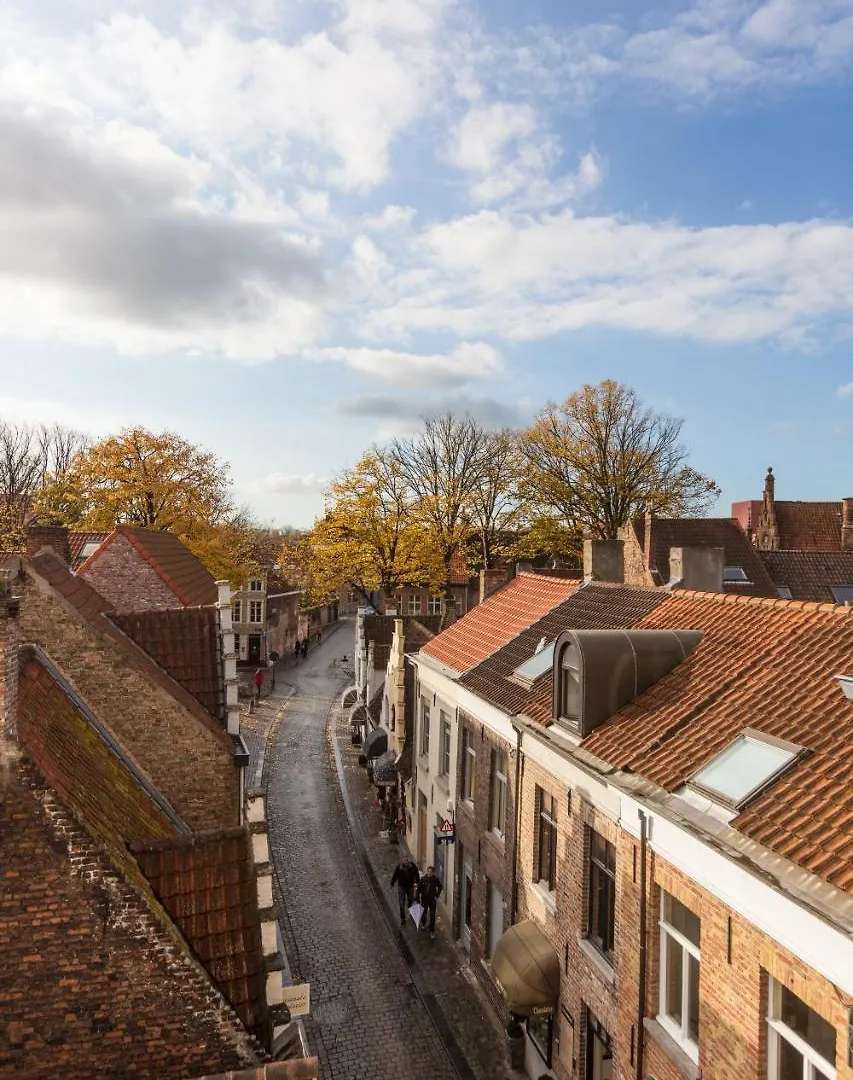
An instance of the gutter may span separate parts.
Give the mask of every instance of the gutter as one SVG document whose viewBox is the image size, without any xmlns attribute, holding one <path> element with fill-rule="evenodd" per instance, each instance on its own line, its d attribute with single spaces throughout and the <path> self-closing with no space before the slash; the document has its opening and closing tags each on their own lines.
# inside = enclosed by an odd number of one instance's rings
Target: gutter
<svg viewBox="0 0 853 1080">
<path fill-rule="evenodd" d="M 516 764 L 515 787 L 514 795 L 516 804 L 515 822 L 512 851 L 511 908 L 510 915 L 510 926 L 514 925 L 516 921 L 518 902 L 518 844 L 521 825 L 521 787 L 523 774 L 522 728 L 513 722 L 513 728 L 516 733 Z"/>
</svg>

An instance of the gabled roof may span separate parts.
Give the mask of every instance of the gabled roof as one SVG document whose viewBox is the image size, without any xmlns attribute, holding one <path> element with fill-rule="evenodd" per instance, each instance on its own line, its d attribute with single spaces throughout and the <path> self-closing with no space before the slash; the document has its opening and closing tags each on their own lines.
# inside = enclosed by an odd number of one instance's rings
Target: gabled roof
<svg viewBox="0 0 853 1080">
<path fill-rule="evenodd" d="M 668 594 L 664 590 L 652 587 L 642 588 L 589 582 L 579 587 L 565 600 L 543 617 L 521 632 L 504 646 L 462 676 L 460 683 L 483 699 L 511 714 L 526 712 L 528 703 L 544 699 L 550 712 L 552 671 L 551 667 L 534 681 L 533 685 L 526 687 L 510 679 L 514 670 L 533 655 L 540 641 L 550 644 L 566 629 L 614 629 L 630 627 L 664 601 Z"/>
<path fill-rule="evenodd" d="M 469 670 L 503 645 L 516 634 L 530 625 L 558 605 L 578 587 L 579 580 L 522 572 L 512 580 L 434 638 L 421 649 L 421 653 L 459 673 Z"/>
<path fill-rule="evenodd" d="M 792 599 L 834 603 L 835 598 L 831 586 L 842 586 L 853 587 L 853 550 L 823 551 L 791 551 L 787 550 L 773 551 L 759 551 L 760 557 L 777 588 L 786 587 L 790 589 Z"/>
<path fill-rule="evenodd" d="M 779 534 L 780 548 L 792 550 L 839 550 L 841 546 L 841 502 L 774 501 L 773 505 Z"/>
<path fill-rule="evenodd" d="M 213 605 L 217 602 L 218 592 L 214 578 L 204 566 L 173 533 L 121 525 L 116 527 L 96 551 L 76 571 L 82 575 L 98 560 L 119 537 L 125 537 L 142 557 L 155 571 L 183 606 Z"/>
<path fill-rule="evenodd" d="M 747 727 L 805 748 L 807 754 L 734 817 L 731 827 L 841 888 L 853 892 L 853 704 L 844 697 L 834 676 L 853 672 L 853 608 L 696 592 L 675 592 L 636 624 L 639 628 L 700 630 L 704 636 L 692 655 L 585 739 L 582 747 L 614 766 L 635 772 L 671 791 L 677 791 L 696 770 L 706 765 Z"/>
<path fill-rule="evenodd" d="M 670 550 L 674 547 L 723 547 L 725 552 L 724 565 L 728 567 L 742 567 L 748 579 L 745 583 L 724 582 L 724 591 L 736 595 L 777 596 L 777 591 L 754 547 L 740 523 L 732 518 L 688 518 L 672 519 L 653 517 L 652 522 L 652 547 L 651 568 L 658 571 L 658 584 L 665 585 L 670 581 Z M 641 547 L 645 547 L 646 519 L 639 518 L 630 523 Z"/>
</svg>

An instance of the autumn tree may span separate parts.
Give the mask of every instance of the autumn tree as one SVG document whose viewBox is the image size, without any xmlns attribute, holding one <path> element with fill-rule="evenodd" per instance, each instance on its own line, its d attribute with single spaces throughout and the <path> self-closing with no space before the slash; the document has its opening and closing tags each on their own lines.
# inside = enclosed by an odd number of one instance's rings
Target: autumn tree
<svg viewBox="0 0 853 1080">
<path fill-rule="evenodd" d="M 79 519 L 87 528 L 111 530 L 117 523 L 187 534 L 194 523 L 221 524 L 228 520 L 232 512 L 228 469 L 211 453 L 204 451 L 172 432 L 155 434 L 137 426 L 99 441 L 77 456 L 65 479 L 65 487 L 78 502 Z"/>
<path fill-rule="evenodd" d="M 185 544 L 217 580 L 227 580 L 235 587 L 239 587 L 250 578 L 274 566 L 278 560 L 281 544 L 279 530 L 260 526 L 248 507 L 240 507 L 223 520 L 212 522 L 199 518 L 183 523 L 177 531 Z"/>
<path fill-rule="evenodd" d="M 518 484 L 520 464 L 517 433 L 510 429 L 483 432 L 478 482 L 472 486 L 468 517 L 476 535 L 479 552 L 479 560 L 486 569 L 493 568 L 498 556 L 506 555 L 522 522 L 525 507 L 519 493 Z"/>
<path fill-rule="evenodd" d="M 448 413 L 441 416 L 424 419 L 422 430 L 409 439 L 395 441 L 391 448 L 391 454 L 413 498 L 413 517 L 424 524 L 444 567 L 444 580 L 447 581 L 453 556 L 463 548 L 473 531 L 474 501 L 484 481 L 490 434 L 471 416 L 458 417 Z"/>
<path fill-rule="evenodd" d="M 353 468 L 342 473 L 329 488 L 327 513 L 316 522 L 310 537 L 310 571 L 314 596 L 333 595 L 342 582 L 348 582 L 370 603 L 372 593 L 378 589 L 390 596 L 406 583 L 438 584 L 443 578 L 443 562 L 436 558 L 426 530 L 414 520 L 412 494 L 400 462 L 394 454 L 375 448 L 365 454 Z"/>
<path fill-rule="evenodd" d="M 682 422 L 644 407 L 634 389 L 609 379 L 596 385 L 585 385 L 559 405 L 548 404 L 532 426 L 523 434 L 520 445 L 524 463 L 522 486 L 531 501 L 547 512 L 557 513 L 564 524 L 582 529 L 601 539 L 616 539 L 619 529 L 635 516 L 650 512 L 672 517 L 702 514 L 720 493 L 716 483 L 687 464 L 687 452 L 680 441 Z"/>
</svg>

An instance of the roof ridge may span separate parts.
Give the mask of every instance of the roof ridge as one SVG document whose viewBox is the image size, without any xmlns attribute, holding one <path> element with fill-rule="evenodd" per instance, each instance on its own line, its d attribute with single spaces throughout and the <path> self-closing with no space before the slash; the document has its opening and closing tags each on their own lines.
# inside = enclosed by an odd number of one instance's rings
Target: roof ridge
<svg viewBox="0 0 853 1080">
<path fill-rule="evenodd" d="M 746 604 L 754 606 L 771 607 L 790 610 L 799 610 L 839 615 L 847 617 L 853 614 L 853 605 L 801 600 L 790 600 L 779 597 L 765 597 L 730 593 L 683 589 L 670 591 L 670 596 L 697 598 L 710 602 L 736 604 Z"/>
<path fill-rule="evenodd" d="M 147 551 L 142 541 L 128 530 L 132 529 L 136 532 L 153 532 L 162 533 L 174 537 L 192 558 L 197 558 L 176 535 L 168 530 L 150 530 L 140 527 L 123 525 L 116 528 L 121 532 L 166 585 L 171 589 L 184 606 L 198 606 L 193 604 L 191 599 L 182 589 L 161 567 L 155 557 Z"/>
</svg>

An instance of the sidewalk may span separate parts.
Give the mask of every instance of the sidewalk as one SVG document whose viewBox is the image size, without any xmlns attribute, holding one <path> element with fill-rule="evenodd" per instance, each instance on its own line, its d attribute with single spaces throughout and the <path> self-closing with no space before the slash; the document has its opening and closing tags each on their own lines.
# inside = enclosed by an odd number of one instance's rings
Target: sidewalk
<svg viewBox="0 0 853 1080">
<path fill-rule="evenodd" d="M 353 831 L 357 830 L 382 902 L 383 912 L 413 973 L 413 979 L 453 1059 L 460 1077 L 475 1080 L 493 1080 L 519 1075 L 509 1071 L 503 1028 L 469 968 L 467 956 L 451 938 L 448 918 L 439 905 L 436 940 L 430 940 L 426 932 L 416 930 L 409 919 L 405 928 L 400 928 L 396 889 L 392 890 L 389 884 L 393 871 L 405 849 L 403 844 L 392 844 L 378 835 L 384 827 L 382 813 L 374 805 L 375 788 L 368 782 L 366 769 L 358 765 L 360 747 L 352 745 L 345 712 L 339 708 L 332 708 L 330 727 L 339 754 Z"/>
</svg>

